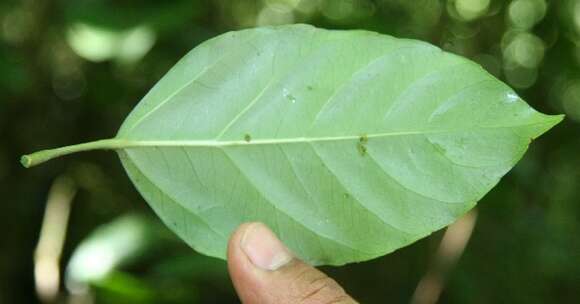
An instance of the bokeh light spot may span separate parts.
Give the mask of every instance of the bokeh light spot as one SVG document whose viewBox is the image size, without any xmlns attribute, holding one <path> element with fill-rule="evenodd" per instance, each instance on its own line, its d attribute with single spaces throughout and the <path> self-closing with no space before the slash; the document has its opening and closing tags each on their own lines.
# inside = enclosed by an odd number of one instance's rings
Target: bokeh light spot
<svg viewBox="0 0 580 304">
<path fill-rule="evenodd" d="M 116 36 L 114 32 L 104 30 L 96 28 L 83 24 L 76 24 L 71 27 L 67 35 L 67 41 L 76 54 L 90 61 L 98 62 L 110 59 L 114 56 L 114 52 Z"/>
<path fill-rule="evenodd" d="M 67 287 L 73 291 L 76 289 L 82 289 L 84 284 L 104 279 L 117 266 L 128 259 L 140 250 L 142 250 L 147 243 L 147 224 L 141 217 L 133 215 L 129 215 L 120 218 L 109 224 L 103 225 L 93 232 L 90 237 L 83 241 L 73 253 L 68 265 L 66 272 L 66 279 Z"/>
<path fill-rule="evenodd" d="M 350 22 L 367 18 L 375 13 L 375 7 L 373 3 L 367 0 L 327 0 L 323 2 L 322 13 L 325 17 L 335 22 Z"/>
<path fill-rule="evenodd" d="M 566 114 L 571 118 L 576 121 L 580 121 L 580 79 L 575 79 L 577 80 L 570 81 L 564 88 L 562 95 L 562 105 Z"/>
<path fill-rule="evenodd" d="M 152 48 L 156 39 L 155 33 L 147 27 L 141 26 L 143 27 L 138 27 L 126 32 L 118 42 L 117 57 L 122 63 L 130 63 L 138 61 Z"/>
<path fill-rule="evenodd" d="M 115 31 L 97 27 L 82 23 L 77 23 L 72 26 L 67 33 L 67 41 L 70 46 L 77 55 L 89 61 L 98 62 L 114 59 L 127 63 L 139 61 L 152 47 L 156 39 L 155 33 L 147 27 L 143 26 L 137 27 L 124 31 Z"/>
<path fill-rule="evenodd" d="M 320 9 L 320 0 L 301 0 L 296 7 L 296 10 L 304 14 L 312 14 Z"/>
<path fill-rule="evenodd" d="M 294 22 L 294 17 L 293 8 L 287 4 L 282 2 L 273 2 L 266 5 L 260 12 L 256 21 L 257 25 L 261 26 L 268 25 L 272 25 L 289 24 Z"/>
<path fill-rule="evenodd" d="M 574 4 L 573 9 L 573 19 L 575 27 L 577 32 L 580 32 L 580 1 L 576 1 Z"/>
<path fill-rule="evenodd" d="M 530 69 L 536 68 L 542 61 L 544 56 L 545 48 L 543 41 L 538 37 L 533 34 L 526 32 L 510 32 L 506 33 L 502 42 L 504 59 L 507 65 L 515 65 Z"/>
<path fill-rule="evenodd" d="M 488 9 L 490 4 L 490 0 L 456 0 L 455 4 L 455 8 L 460 17 L 466 20 L 473 20 L 485 14 Z"/>
<path fill-rule="evenodd" d="M 517 0 L 510 3 L 508 10 L 508 16 L 510 21 L 513 26 L 519 29 L 526 30 L 532 28 L 535 24 L 543 19 L 545 15 L 547 6 L 544 0 Z"/>
<path fill-rule="evenodd" d="M 20 43 L 29 38 L 30 33 L 33 29 L 32 30 L 33 20 L 33 16 L 30 11 L 22 9 L 14 9 L 7 14 L 2 18 L 1 31 L 2 36 L 3 40 L 11 44 L 16 44 Z"/>
<path fill-rule="evenodd" d="M 297 7 L 301 1 L 302 0 L 265 0 L 266 6 L 276 6 L 278 5 L 288 7 L 289 9 L 293 9 Z"/>
</svg>

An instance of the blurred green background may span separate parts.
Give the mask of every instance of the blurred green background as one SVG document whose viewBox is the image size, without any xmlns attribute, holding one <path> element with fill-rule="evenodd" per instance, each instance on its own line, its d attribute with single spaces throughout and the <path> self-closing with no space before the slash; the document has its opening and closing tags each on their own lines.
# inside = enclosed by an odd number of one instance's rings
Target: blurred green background
<svg viewBox="0 0 580 304">
<path fill-rule="evenodd" d="M 364 263 L 324 269 L 363 303 L 433 303 L 439 298 L 439 303 L 578 303 L 580 285 L 580 0 L 373 0 L 199 0 L 195 1 L 123 0 L 1 0 L 0 11 L 0 303 L 238 303 L 223 262 L 195 254 L 161 224 L 128 180 L 114 152 L 89 152 L 58 160 L 28 171 L 19 166 L 18 155 L 40 149 L 111 137 L 134 105 L 179 58 L 202 41 L 227 31 L 255 26 L 301 22 L 334 29 L 367 29 L 396 36 L 425 40 L 451 52 L 471 58 L 511 86 L 533 107 L 548 114 L 565 113 L 565 121 L 533 144 L 523 160 L 480 203 L 472 235 L 468 227 L 475 222 L 474 212 L 457 231 L 469 243 L 462 254 L 460 248 L 450 255 L 461 255 L 456 263 L 439 247 L 444 231 L 387 256 Z M 416 296 L 420 288 L 424 297 Z"/>
</svg>

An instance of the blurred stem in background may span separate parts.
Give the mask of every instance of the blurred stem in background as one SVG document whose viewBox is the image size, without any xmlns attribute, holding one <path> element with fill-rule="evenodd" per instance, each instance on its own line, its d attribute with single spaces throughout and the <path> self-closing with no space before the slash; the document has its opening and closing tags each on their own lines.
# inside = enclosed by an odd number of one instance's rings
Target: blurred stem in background
<svg viewBox="0 0 580 304">
<path fill-rule="evenodd" d="M 420 281 L 412 297 L 411 304 L 433 304 L 437 303 L 444 288 L 447 277 L 461 256 L 470 239 L 477 220 L 477 210 L 473 209 L 447 228 L 445 233 L 433 258 L 432 264 Z"/>
<path fill-rule="evenodd" d="M 54 303 L 58 296 L 61 276 L 60 273 L 60 263 L 62 251 L 66 236 L 72 202 L 75 196 L 77 190 L 73 181 L 69 178 L 65 176 L 59 176 L 53 183 L 49 191 L 38 243 L 34 253 L 34 271 L 36 291 L 39 299 L 45 303 Z"/>
</svg>

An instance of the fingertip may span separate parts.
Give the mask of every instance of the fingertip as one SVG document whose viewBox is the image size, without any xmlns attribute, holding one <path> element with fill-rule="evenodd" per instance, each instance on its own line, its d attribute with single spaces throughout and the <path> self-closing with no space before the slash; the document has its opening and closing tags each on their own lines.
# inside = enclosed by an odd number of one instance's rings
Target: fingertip
<svg viewBox="0 0 580 304">
<path fill-rule="evenodd" d="M 247 263 L 249 262 L 247 258 L 241 249 L 241 243 L 244 236 L 246 232 L 254 223 L 242 223 L 232 234 L 228 242 L 227 251 L 227 259 L 228 267 L 232 276 L 236 275 L 242 270 L 241 267 L 247 268 L 248 267 Z"/>
<path fill-rule="evenodd" d="M 247 231 L 257 224 L 254 222 L 242 224 L 232 233 L 228 242 L 227 261 L 229 273 L 234 286 L 243 303 L 252 303 L 257 302 L 260 296 L 258 292 L 261 288 L 260 281 L 257 277 L 256 269 L 247 257 L 241 248 L 242 240 Z"/>
<path fill-rule="evenodd" d="M 229 259 L 231 254 L 235 254 L 237 249 L 238 251 L 240 248 L 241 241 L 246 231 L 253 225 L 257 224 L 257 222 L 252 222 L 248 223 L 244 223 L 237 227 L 231 235 L 228 241 L 227 251 L 228 259 Z"/>
</svg>

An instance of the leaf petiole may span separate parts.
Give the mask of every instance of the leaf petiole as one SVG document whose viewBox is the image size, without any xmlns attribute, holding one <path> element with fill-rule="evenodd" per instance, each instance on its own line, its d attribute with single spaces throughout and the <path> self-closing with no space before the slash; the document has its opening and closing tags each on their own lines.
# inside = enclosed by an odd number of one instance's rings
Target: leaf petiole
<svg viewBox="0 0 580 304">
<path fill-rule="evenodd" d="M 54 158 L 78 152 L 101 149 L 118 149 L 126 146 L 126 140 L 118 139 L 112 138 L 114 139 L 106 139 L 73 145 L 52 149 L 42 150 L 37 152 L 22 156 L 20 160 L 21 164 L 26 168 L 38 165 Z"/>
</svg>

